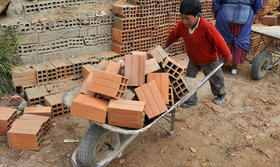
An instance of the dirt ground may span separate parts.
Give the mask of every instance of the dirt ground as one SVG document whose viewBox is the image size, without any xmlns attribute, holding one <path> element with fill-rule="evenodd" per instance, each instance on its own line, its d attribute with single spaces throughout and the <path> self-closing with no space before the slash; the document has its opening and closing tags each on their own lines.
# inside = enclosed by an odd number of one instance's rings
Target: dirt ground
<svg viewBox="0 0 280 167">
<path fill-rule="evenodd" d="M 250 76 L 250 65 L 246 64 L 241 67 L 239 75 L 235 76 L 225 72 L 225 80 L 228 96 L 226 101 L 223 105 L 216 108 L 210 107 L 209 102 L 213 99 L 208 82 L 198 93 L 199 103 L 197 106 L 185 110 L 179 109 L 176 112 L 177 124 L 176 132 L 172 138 L 168 137 L 165 131 L 156 126 L 152 127 L 146 132 L 139 135 L 124 151 L 122 157 L 111 162 L 108 167 L 205 167 L 280 167 L 280 161 L 280 71 L 277 73 L 270 72 L 263 80 L 257 81 L 253 81 Z M 74 117 L 68 116 L 53 119 L 53 127 L 48 134 L 43 147 L 39 152 L 8 149 L 6 137 L 0 136 L 0 167 L 35 167 L 39 166 L 50 167 L 71 167 L 69 158 L 71 154 L 78 145 L 78 143 L 64 143 L 64 139 L 80 139 L 83 135 L 89 126 L 88 121 Z M 203 78 L 202 73 L 198 78 Z"/>
</svg>

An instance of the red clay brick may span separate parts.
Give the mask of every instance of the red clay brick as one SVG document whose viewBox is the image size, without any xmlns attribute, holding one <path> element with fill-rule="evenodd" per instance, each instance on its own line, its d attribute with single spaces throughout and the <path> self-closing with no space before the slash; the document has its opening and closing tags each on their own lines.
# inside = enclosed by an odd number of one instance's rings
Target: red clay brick
<svg viewBox="0 0 280 167">
<path fill-rule="evenodd" d="M 40 107 L 25 107 L 24 112 L 26 114 L 31 114 L 45 116 L 51 117 L 51 107 L 46 107 L 42 106 Z"/>
<path fill-rule="evenodd" d="M 263 16 L 263 24 L 266 25 L 273 26 L 279 24 L 277 23 L 278 21 L 278 17 L 275 15 L 265 15 L 267 16 Z"/>
<path fill-rule="evenodd" d="M 148 83 L 143 85 L 142 86 L 135 89 L 135 91 L 139 99 L 139 100 L 147 102 L 146 103 L 145 112 L 150 119 L 158 115 L 167 111 L 167 107 L 163 98 L 160 93 L 155 81 L 152 81 Z"/>
<path fill-rule="evenodd" d="M 125 55 L 125 75 L 128 79 L 128 86 L 139 86 L 144 84 L 145 80 L 145 67 L 146 59 L 147 57 L 146 52 L 132 52 L 132 54 L 130 55 Z"/>
<path fill-rule="evenodd" d="M 163 63 L 162 66 L 165 72 L 169 73 L 171 83 L 174 80 L 176 80 L 180 78 L 184 72 L 184 69 L 180 64 L 170 57 L 167 57 Z"/>
<path fill-rule="evenodd" d="M 0 135 L 6 135 L 8 130 L 10 129 L 12 124 L 16 118 L 17 116 L 17 110 L 15 109 L 4 107 L 0 107 Z"/>
<path fill-rule="evenodd" d="M 79 93 L 79 94 L 83 93 L 81 94 L 88 94 L 93 95 L 94 93 L 88 91 L 89 89 L 89 87 L 93 78 L 93 74 L 91 72 L 85 80 L 84 80 Z"/>
<path fill-rule="evenodd" d="M 180 99 L 181 99 L 186 96 L 189 92 L 187 85 L 185 81 L 182 76 L 177 80 L 175 80 L 171 81 L 171 85 L 173 89 L 176 96 Z"/>
<path fill-rule="evenodd" d="M 145 74 L 146 74 L 158 71 L 159 69 L 160 71 L 160 67 L 155 58 L 150 58 L 152 59 L 146 60 Z"/>
<path fill-rule="evenodd" d="M 154 80 L 155 81 L 166 104 L 170 103 L 169 102 L 169 74 L 167 73 L 151 73 L 147 75 L 147 82 L 150 82 Z"/>
<path fill-rule="evenodd" d="M 139 129 L 143 127 L 145 113 L 144 112 L 145 102 L 141 101 L 136 101 L 119 99 L 117 100 L 112 99 L 109 104 L 108 107 L 108 124 L 111 125 L 123 127 Z"/>
<path fill-rule="evenodd" d="M 42 131 L 44 122 L 43 121 L 33 120 L 27 120 L 17 119 L 13 124 L 11 128 L 8 132 L 8 140 L 10 148 L 19 149 L 36 150 L 40 150 L 40 149 L 42 145 L 44 134 L 43 129 Z"/>
<path fill-rule="evenodd" d="M 94 66 L 90 64 L 85 64 L 87 65 L 82 65 L 82 74 L 83 78 L 86 78 L 89 74 L 91 72 L 96 68 Z"/>
<path fill-rule="evenodd" d="M 98 69 L 104 71 L 107 67 L 109 63 L 110 62 L 106 60 L 102 60 L 98 65 Z"/>
<path fill-rule="evenodd" d="M 107 96 L 114 98 L 123 98 L 127 87 L 127 78 L 123 77 L 123 76 L 110 73 L 97 70 L 95 70 L 91 73 L 92 75 L 92 80 L 89 80 L 88 92 L 89 91 Z"/>
<path fill-rule="evenodd" d="M 79 94 L 73 101 L 71 107 L 71 115 L 77 116 L 83 118 L 94 121 L 102 123 L 105 123 L 106 121 L 107 108 L 109 103 L 108 101 L 100 99 L 95 98 L 91 96 L 87 95 Z"/>
<path fill-rule="evenodd" d="M 119 73 L 121 66 L 121 64 L 113 61 L 109 61 L 109 62 L 105 70 L 107 72 L 117 74 Z"/>
<path fill-rule="evenodd" d="M 168 57 L 168 55 L 163 49 L 160 45 L 158 45 L 152 48 L 147 52 L 149 56 L 154 57 L 157 61 L 159 63 L 163 62 L 166 57 Z"/>
</svg>

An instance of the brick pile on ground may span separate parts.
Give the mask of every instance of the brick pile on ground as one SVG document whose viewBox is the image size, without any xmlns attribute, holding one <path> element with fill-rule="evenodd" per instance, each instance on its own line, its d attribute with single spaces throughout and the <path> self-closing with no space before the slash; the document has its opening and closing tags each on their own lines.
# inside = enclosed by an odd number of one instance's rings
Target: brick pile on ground
<svg viewBox="0 0 280 167">
<path fill-rule="evenodd" d="M 126 128 L 139 129 L 145 126 L 148 121 L 156 118 L 166 111 L 178 100 L 187 95 L 189 91 L 186 83 L 182 76 L 184 73 L 187 64 L 186 55 L 179 55 L 172 58 L 159 46 L 157 46 L 152 48 L 147 52 L 134 51 L 126 55 L 122 67 L 112 71 L 107 71 L 109 65 L 112 64 L 117 67 L 121 67 L 112 62 L 113 60 L 102 62 L 97 66 L 89 68 L 83 68 L 86 75 L 79 94 L 73 99 L 71 107 L 71 115 L 101 123 Z M 180 64 L 174 59 L 181 60 Z"/>
<path fill-rule="evenodd" d="M 44 107 L 25 107 L 24 114 L 20 116 L 17 113 L 19 112 L 15 109 L 6 107 L 0 107 L 0 135 L 7 135 L 9 147 L 14 149 L 39 150 L 43 145 L 44 137 L 49 130 L 51 125 L 51 107 Z"/>
</svg>

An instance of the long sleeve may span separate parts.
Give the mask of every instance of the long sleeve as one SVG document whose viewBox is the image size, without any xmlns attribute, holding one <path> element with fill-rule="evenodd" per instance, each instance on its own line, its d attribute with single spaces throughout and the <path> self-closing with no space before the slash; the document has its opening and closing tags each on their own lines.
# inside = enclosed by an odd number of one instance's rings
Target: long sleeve
<svg viewBox="0 0 280 167">
<path fill-rule="evenodd" d="M 254 14 L 257 14 L 263 6 L 263 0 L 254 0 L 253 6 Z"/>
<path fill-rule="evenodd" d="M 182 24 L 181 20 L 179 21 L 178 21 L 177 25 L 174 27 L 168 36 L 166 43 L 166 46 L 168 46 L 177 41 L 180 37 L 180 32 L 179 34 L 181 24 Z"/>
<path fill-rule="evenodd" d="M 207 38 L 210 43 L 214 45 L 214 47 L 216 47 L 218 51 L 222 56 L 224 58 L 228 61 L 231 61 L 232 60 L 232 56 L 230 51 L 225 41 L 218 31 L 215 27 L 213 27 L 208 30 L 206 38 Z"/>
<path fill-rule="evenodd" d="M 221 4 L 220 5 L 220 0 L 213 0 L 212 5 L 212 11 L 214 14 L 218 14 L 217 13 L 219 9 Z"/>
</svg>

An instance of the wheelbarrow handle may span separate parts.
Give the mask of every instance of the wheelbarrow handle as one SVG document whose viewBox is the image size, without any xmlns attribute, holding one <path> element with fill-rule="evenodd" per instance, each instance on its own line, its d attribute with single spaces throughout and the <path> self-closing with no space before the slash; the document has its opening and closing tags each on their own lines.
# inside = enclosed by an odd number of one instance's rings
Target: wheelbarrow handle
<svg viewBox="0 0 280 167">
<path fill-rule="evenodd" d="M 196 88 L 192 90 L 184 97 L 180 100 L 174 105 L 168 110 L 173 110 L 180 106 L 184 103 L 193 95 L 209 80 L 213 75 L 214 74 L 224 65 L 224 62 L 223 62 L 220 64 L 212 71 L 206 76 L 205 77 Z"/>
</svg>

